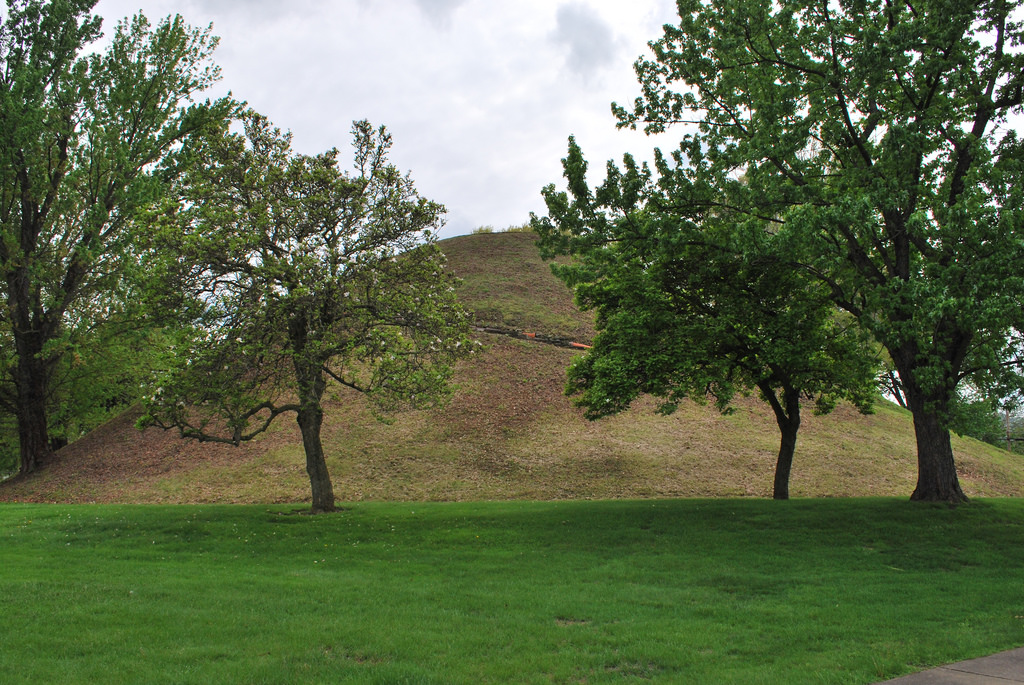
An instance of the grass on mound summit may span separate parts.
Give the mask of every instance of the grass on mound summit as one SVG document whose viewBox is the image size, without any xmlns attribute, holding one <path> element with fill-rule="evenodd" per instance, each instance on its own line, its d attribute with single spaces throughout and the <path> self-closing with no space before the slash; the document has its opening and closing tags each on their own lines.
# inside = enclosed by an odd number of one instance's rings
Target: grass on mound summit
<svg viewBox="0 0 1024 685">
<path fill-rule="evenodd" d="M 980 500 L 956 509 L 882 498 L 842 500 L 689 500 L 462 503 L 361 503 L 335 515 L 308 517 L 281 506 L 188 506 L 0 505 L 0 597 L 4 628 L 0 668 L 5 683 L 323 683 L 627 683 L 632 682 L 871 683 L 918 669 L 1024 645 L 1024 499 Z"/>
</svg>

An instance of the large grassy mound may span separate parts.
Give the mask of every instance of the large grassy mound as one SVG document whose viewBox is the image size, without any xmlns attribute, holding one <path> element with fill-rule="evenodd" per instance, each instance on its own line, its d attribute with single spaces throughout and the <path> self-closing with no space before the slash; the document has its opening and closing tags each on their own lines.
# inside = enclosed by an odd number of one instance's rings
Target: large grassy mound
<svg viewBox="0 0 1024 685">
<path fill-rule="evenodd" d="M 323 438 L 339 500 L 447 500 L 770 496 L 778 433 L 769 409 L 752 398 L 739 402 L 735 413 L 723 417 L 711 408 L 688 403 L 670 418 L 656 415 L 652 402 L 641 402 L 624 415 L 588 423 L 562 394 L 566 366 L 578 351 L 480 331 L 485 351 L 462 363 L 455 381 L 459 390 L 445 409 L 398 414 L 390 425 L 377 422 L 356 394 L 339 391 L 328 407 Z M 205 502 L 285 502 L 306 500 L 309 488 L 296 425 L 284 418 L 268 433 L 240 448 L 186 442 L 160 430 L 135 431 L 133 414 L 127 413 L 59 452 L 57 461 L 31 478 L 0 485 L 0 501 Z M 442 242 L 452 270 L 464 279 L 461 295 L 481 328 L 526 332 L 586 342 L 593 337 L 592 319 L 575 310 L 569 293 L 539 258 L 530 233 L 499 233 L 458 237 Z M 852 496 L 909 496 L 916 478 L 916 451 L 909 413 L 883 401 L 873 416 L 862 416 L 846 405 L 827 417 L 806 416 L 800 433 L 791 487 L 793 497 Z M 963 488 L 969 496 L 1024 496 L 1024 459 L 976 441 L 953 438 Z"/>
</svg>

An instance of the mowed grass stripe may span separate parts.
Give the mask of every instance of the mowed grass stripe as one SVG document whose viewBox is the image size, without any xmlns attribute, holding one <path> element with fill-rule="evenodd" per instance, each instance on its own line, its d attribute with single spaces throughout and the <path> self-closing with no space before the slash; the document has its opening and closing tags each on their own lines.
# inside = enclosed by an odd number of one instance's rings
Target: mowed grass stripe
<svg viewBox="0 0 1024 685">
<path fill-rule="evenodd" d="M 5 505 L 0 508 L 0 603 L 4 632 L 0 663 L 4 683 L 218 683 L 343 682 L 366 683 L 589 682 L 870 683 L 917 669 L 1024 645 L 1024 499 L 980 500 L 958 510 L 883 498 L 791 501 L 731 500 L 360 504 L 333 516 L 308 517 L 282 506 L 169 506 Z"/>
</svg>

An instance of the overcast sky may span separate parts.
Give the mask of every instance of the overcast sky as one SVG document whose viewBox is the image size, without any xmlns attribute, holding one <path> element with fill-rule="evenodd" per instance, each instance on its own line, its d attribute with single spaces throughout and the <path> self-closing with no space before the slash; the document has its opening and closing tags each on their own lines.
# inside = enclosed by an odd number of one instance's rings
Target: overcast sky
<svg viewBox="0 0 1024 685">
<path fill-rule="evenodd" d="M 631 64 L 675 17 L 673 0 L 179 0 L 100 0 L 96 7 L 108 35 L 118 20 L 141 10 L 151 21 L 179 12 L 193 26 L 213 25 L 214 34 L 222 39 L 214 57 L 224 73 L 219 92 L 228 90 L 293 134 L 296 151 L 311 154 L 334 146 L 348 154 L 352 120 L 365 118 L 388 127 L 394 139 L 392 162 L 411 174 L 421 194 L 449 208 L 443 237 L 467 233 L 486 224 L 498 229 L 528 221 L 529 212 L 546 213 L 539 191 L 548 183 L 562 184 L 560 160 L 566 153 L 568 135 L 575 135 L 593 168 L 601 172 L 608 158 L 619 160 L 625 151 L 647 159 L 656 141 L 638 132 L 616 130 L 609 103 L 630 104 L 640 91 Z"/>
</svg>

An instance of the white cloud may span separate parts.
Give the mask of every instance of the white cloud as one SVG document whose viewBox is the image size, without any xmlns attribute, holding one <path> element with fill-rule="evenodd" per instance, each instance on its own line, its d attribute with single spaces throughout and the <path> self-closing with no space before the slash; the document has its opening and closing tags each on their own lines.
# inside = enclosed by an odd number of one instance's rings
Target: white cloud
<svg viewBox="0 0 1024 685">
<path fill-rule="evenodd" d="M 581 2 L 573 2 L 559 6 L 556 15 L 556 26 L 553 35 L 554 40 L 567 50 L 566 63 L 573 72 L 589 82 L 596 72 L 615 64 L 620 40 L 616 39 L 609 24 L 596 12 L 594 7 Z"/>
<path fill-rule="evenodd" d="M 568 135 L 575 134 L 598 172 L 606 159 L 632 151 L 643 157 L 653 144 L 641 135 L 616 130 L 609 109 L 610 101 L 630 102 L 639 91 L 631 65 L 674 14 L 673 0 L 578 0 L 559 6 L 549 0 L 291 0 L 100 0 L 95 11 L 105 17 L 107 26 L 140 7 L 151 20 L 177 12 L 196 27 L 212 23 L 221 43 L 214 58 L 224 71 L 221 91 L 231 90 L 282 128 L 293 130 L 296 150 L 311 153 L 335 146 L 347 154 L 352 120 L 365 118 L 388 127 L 394 135 L 393 161 L 414 178 L 421 193 L 449 207 L 448 235 L 467 232 L 480 225 L 506 226 L 525 222 L 530 211 L 545 212 L 539 190 L 547 183 L 559 183 Z"/>
<path fill-rule="evenodd" d="M 456 10 L 466 2 L 466 0 L 416 0 L 416 3 L 420 10 L 436 27 L 443 29 L 447 29 L 451 27 L 452 19 Z"/>
</svg>

